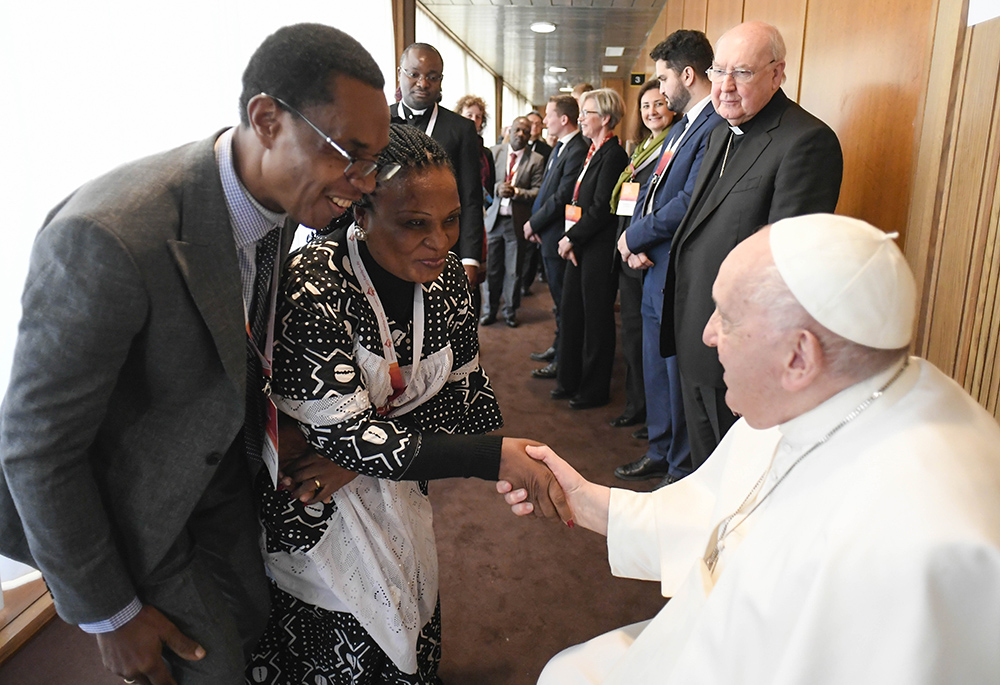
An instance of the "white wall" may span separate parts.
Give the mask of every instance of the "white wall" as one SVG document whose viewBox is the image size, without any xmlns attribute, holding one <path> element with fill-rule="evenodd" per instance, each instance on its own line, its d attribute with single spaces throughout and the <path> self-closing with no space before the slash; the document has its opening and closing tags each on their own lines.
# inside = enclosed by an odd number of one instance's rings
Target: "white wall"
<svg viewBox="0 0 1000 685">
<path fill-rule="evenodd" d="M 243 68 L 255 48 L 266 36 L 283 25 L 306 21 L 330 24 L 353 35 L 373 54 L 386 76 L 388 100 L 395 87 L 390 0 L 298 0 L 282 3 L 256 1 L 178 0 L 162 3 L 112 1 L 78 2 L 71 0 L 4 0 L 0 5 L 0 129 L 3 133 L 0 182 L 3 241 L 0 251 L 0 389 L 6 388 L 19 314 L 19 303 L 31 242 L 49 209 L 82 183 L 124 162 L 210 135 L 215 130 L 238 122 L 238 99 Z"/>
</svg>

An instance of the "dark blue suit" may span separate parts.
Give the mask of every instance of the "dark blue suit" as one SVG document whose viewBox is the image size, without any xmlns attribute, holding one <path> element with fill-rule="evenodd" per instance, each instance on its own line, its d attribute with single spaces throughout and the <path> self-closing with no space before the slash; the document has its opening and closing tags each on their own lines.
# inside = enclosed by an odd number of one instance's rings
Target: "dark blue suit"
<svg viewBox="0 0 1000 685">
<path fill-rule="evenodd" d="M 591 142 L 578 132 L 574 137 L 565 144 L 565 149 L 554 150 L 549 159 L 540 189 L 533 205 L 530 221 L 533 231 L 542 239 L 541 250 L 548 286 L 557 310 L 556 319 L 556 334 L 553 346 L 557 351 L 559 347 L 559 313 L 566 262 L 558 255 L 558 243 L 564 234 L 565 220 L 565 205 L 571 203 L 576 180 L 582 168 Z"/>
<path fill-rule="evenodd" d="M 670 476 L 681 477 L 691 472 L 690 450 L 676 356 L 664 359 L 660 354 L 660 332 L 664 286 L 673 236 L 687 210 L 705 151 L 709 133 L 723 121 L 709 102 L 689 125 L 662 178 L 653 192 L 651 212 L 643 215 L 653 184 L 653 179 L 642 187 L 631 223 L 626 231 L 626 240 L 630 251 L 634 253 L 644 252 L 654 264 L 645 274 L 641 308 L 643 323 L 643 364 L 649 436 L 648 457 L 655 461 L 666 462 Z M 669 137 L 659 156 L 664 154 L 673 137 Z"/>
</svg>

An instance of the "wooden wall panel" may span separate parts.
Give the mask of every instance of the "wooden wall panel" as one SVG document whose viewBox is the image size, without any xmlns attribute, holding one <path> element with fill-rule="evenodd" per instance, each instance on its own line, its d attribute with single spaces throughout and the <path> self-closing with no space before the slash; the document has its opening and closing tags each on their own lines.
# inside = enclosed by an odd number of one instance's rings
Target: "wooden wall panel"
<svg viewBox="0 0 1000 685">
<path fill-rule="evenodd" d="M 665 21 L 664 24 L 665 36 L 683 27 L 684 4 L 684 0 L 667 0 L 664 10 Z"/>
<path fill-rule="evenodd" d="M 786 81 L 783 87 L 785 93 L 792 99 L 798 101 L 800 88 L 800 77 L 803 60 L 803 44 L 805 35 L 807 0 L 746 0 L 743 15 L 743 21 L 755 20 L 764 21 L 775 25 L 781 33 L 786 45 Z"/>
<path fill-rule="evenodd" d="M 693 29 L 702 31 L 706 31 L 706 25 L 707 11 L 709 0 L 683 0 L 683 17 L 682 26 L 677 28 Z"/>
<path fill-rule="evenodd" d="M 931 293 L 931 322 L 925 347 L 926 357 L 971 389 L 972 383 L 966 372 L 974 335 L 976 302 L 979 296 L 997 174 L 996 141 L 994 125 L 1000 70 L 1000 20 L 972 28 L 966 46 L 965 70 L 959 75 L 963 82 L 957 106 L 953 147 L 954 161 L 947 184 L 936 254 L 934 287 Z"/>
<path fill-rule="evenodd" d="M 727 30 L 743 22 L 744 0 L 711 0 L 708 7 L 705 32 L 714 47 L 719 37 Z"/>
<path fill-rule="evenodd" d="M 880 228 L 905 234 L 915 147 L 915 125 L 924 95 L 931 54 L 934 0 L 883 0 L 875 4 L 810 2 L 806 20 L 799 101 L 803 107 L 829 124 L 839 134 L 845 157 L 845 172 L 838 212 L 867 220 Z"/>
</svg>

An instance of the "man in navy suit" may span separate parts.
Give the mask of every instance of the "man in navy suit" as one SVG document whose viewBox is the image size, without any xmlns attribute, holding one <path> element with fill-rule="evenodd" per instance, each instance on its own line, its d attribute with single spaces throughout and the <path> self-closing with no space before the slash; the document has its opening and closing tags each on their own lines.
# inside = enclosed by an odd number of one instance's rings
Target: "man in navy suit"
<svg viewBox="0 0 1000 685">
<path fill-rule="evenodd" d="M 557 366 L 556 353 L 559 337 L 559 312 L 566 261 L 559 256 L 558 243 L 565 231 L 565 206 L 572 201 L 574 186 L 583 166 L 590 142 L 580 134 L 578 126 L 579 106 L 573 96 L 552 96 L 547 104 L 544 122 L 550 134 L 557 136 L 558 141 L 549 158 L 543 182 L 532 209 L 532 216 L 524 226 L 524 235 L 530 241 L 540 244 L 543 262 L 548 284 L 556 310 L 556 335 L 552 346 L 543 352 L 530 354 L 533 360 L 549 362 L 547 366 L 533 371 L 532 377 L 555 379 Z"/>
<path fill-rule="evenodd" d="M 687 210 L 705 151 L 709 133 L 723 121 L 711 104 L 711 83 L 705 75 L 713 60 L 713 50 L 705 34 L 699 31 L 680 30 L 673 33 L 649 54 L 655 61 L 661 91 L 671 110 L 684 115 L 664 142 L 654 174 L 641 192 L 630 225 L 619 239 L 618 248 L 624 261 L 634 268 L 645 269 L 641 310 L 643 322 L 643 365 L 646 393 L 649 445 L 646 453 L 636 461 L 616 468 L 615 475 L 623 480 L 638 480 L 659 477 L 667 484 L 690 473 L 692 469 L 676 356 L 661 357 L 659 347 L 663 293 L 672 239 Z"/>
</svg>

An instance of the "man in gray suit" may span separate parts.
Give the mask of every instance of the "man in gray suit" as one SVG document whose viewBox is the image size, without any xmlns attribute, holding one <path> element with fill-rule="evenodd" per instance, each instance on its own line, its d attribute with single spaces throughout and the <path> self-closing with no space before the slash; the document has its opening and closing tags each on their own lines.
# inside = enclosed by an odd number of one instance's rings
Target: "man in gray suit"
<svg viewBox="0 0 1000 685">
<path fill-rule="evenodd" d="M 263 436 L 268 402 L 261 368 L 267 364 L 277 270 L 297 223 L 322 229 L 375 186 L 376 156 L 388 142 L 389 115 L 379 68 L 360 44 L 336 29 L 311 23 L 281 28 L 258 48 L 244 72 L 239 125 L 198 142 L 123 166 L 79 188 L 51 212 L 36 239 L 22 302 L 23 313 L 0 429 L 0 539 L 3 553 L 41 569 L 62 618 L 96 634 L 106 668 L 133 683 L 243 683 L 244 650 L 252 645 L 267 619 L 268 591 L 260 556 L 249 477 L 263 456 L 275 456 Z M 314 495 L 325 498 L 337 485 L 326 482 Z"/>
<path fill-rule="evenodd" d="M 725 403 L 726 387 L 717 351 L 702 342 L 703 331 L 715 307 L 710 290 L 725 257 L 738 244 L 766 224 L 804 214 L 833 212 L 838 201 L 843 169 L 843 157 L 837 136 L 827 125 L 790 100 L 780 88 L 784 79 L 785 45 L 776 27 L 756 21 L 738 25 L 719 38 L 712 67 L 706 71 L 712 83 L 712 104 L 729 125 L 720 125 L 711 132 L 687 211 L 672 240 L 664 290 L 660 345 L 663 358 L 676 354 L 694 469 L 702 464 L 737 418 Z"/>
<path fill-rule="evenodd" d="M 510 142 L 493 148 L 497 182 L 494 195 L 497 199 L 487 210 L 485 222 L 487 234 L 487 272 L 484 301 L 486 310 L 479 324 L 488 326 L 496 321 L 500 304 L 501 290 L 504 300 L 504 314 L 507 327 L 517 327 L 516 312 L 521 300 L 523 263 L 528 242 L 523 233 L 524 223 L 530 218 L 532 205 L 541 186 L 545 163 L 543 156 L 532 151 L 528 145 L 531 132 L 531 122 L 525 117 L 516 117 L 510 127 Z"/>
</svg>

